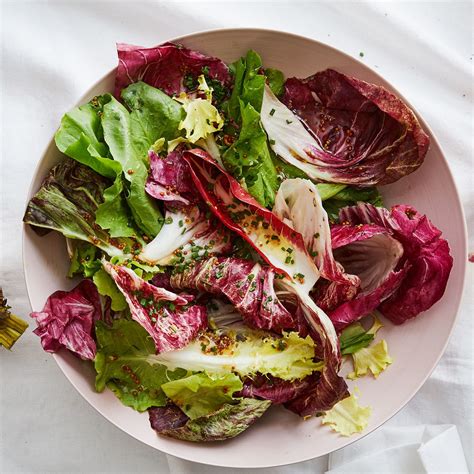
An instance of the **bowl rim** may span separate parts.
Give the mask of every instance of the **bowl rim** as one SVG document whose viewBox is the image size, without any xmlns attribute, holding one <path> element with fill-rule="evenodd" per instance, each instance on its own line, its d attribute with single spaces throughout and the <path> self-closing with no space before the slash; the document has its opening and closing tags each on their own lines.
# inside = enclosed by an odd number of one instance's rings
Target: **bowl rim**
<svg viewBox="0 0 474 474">
<path fill-rule="evenodd" d="M 459 310 L 465 294 L 468 248 L 468 239 L 466 217 L 458 188 L 444 151 L 432 129 L 406 97 L 378 72 L 355 57 L 337 48 L 322 41 L 288 31 L 270 28 L 242 27 L 223 27 L 200 30 L 170 39 L 164 40 L 157 44 L 168 42 L 179 43 L 198 36 L 203 37 L 217 33 L 247 32 L 252 33 L 264 33 L 282 35 L 309 42 L 330 50 L 350 61 L 355 61 L 361 65 L 378 79 L 409 106 L 434 144 L 439 148 L 442 160 L 445 164 L 449 180 L 454 190 L 455 202 L 460 212 L 462 223 L 461 236 L 464 243 L 461 254 L 461 259 L 455 263 L 461 268 L 460 296 L 455 306 L 455 313 L 444 344 L 432 366 L 422 378 L 413 393 L 408 396 L 392 414 L 355 439 L 347 438 L 347 443 L 339 448 L 325 451 L 317 456 L 305 457 L 297 461 L 281 462 L 274 464 L 259 465 L 255 468 L 275 467 L 286 466 L 318 458 L 347 447 L 374 432 L 401 411 L 418 392 L 432 374 L 444 354 L 452 336 L 454 328 L 459 317 Z M 244 467 L 230 464 L 214 463 L 210 460 L 205 462 L 196 460 L 186 454 L 186 449 L 178 455 L 152 445 L 138 438 L 121 427 L 110 417 L 97 409 L 94 405 L 77 387 L 75 383 L 63 369 L 59 361 L 60 356 L 54 352 L 53 357 L 64 375 L 80 395 L 92 408 L 116 427 L 138 441 L 165 454 L 206 466 L 248 469 L 254 467 L 249 465 Z M 50 148 L 55 147 L 54 134 L 44 148 L 35 166 L 28 189 L 24 207 L 26 208 L 28 203 L 35 191 L 33 186 L 43 161 Z M 33 310 L 27 276 L 28 272 L 25 255 L 26 251 L 26 224 L 22 222 L 22 262 L 23 274 L 30 307 Z M 115 72 L 114 68 L 105 73 L 88 88 L 73 104 L 71 108 L 80 105 L 90 97 L 90 91 L 96 88 L 109 76 Z"/>
</svg>

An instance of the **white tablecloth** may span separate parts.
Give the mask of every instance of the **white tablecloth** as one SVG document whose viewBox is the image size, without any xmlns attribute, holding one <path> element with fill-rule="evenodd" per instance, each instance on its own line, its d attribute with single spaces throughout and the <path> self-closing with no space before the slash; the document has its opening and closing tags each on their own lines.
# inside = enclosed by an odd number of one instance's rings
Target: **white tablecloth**
<svg viewBox="0 0 474 474">
<path fill-rule="evenodd" d="M 50 2 L 2 2 L 2 112 L 0 281 L 16 313 L 26 315 L 30 311 L 24 284 L 21 259 L 21 222 L 27 190 L 35 165 L 58 125 L 61 116 L 102 75 L 116 65 L 115 42 L 120 41 L 151 46 L 169 38 L 200 30 L 221 27 L 263 27 L 287 30 L 323 41 L 357 57 L 363 52 L 363 60 L 390 81 L 410 100 L 432 127 L 449 159 L 472 228 L 474 210 L 472 139 L 472 53 L 471 46 L 472 6 L 470 2 L 323 3 L 275 2 L 229 3 L 222 0 L 214 3 Z M 29 330 L 10 354 L 0 349 L 0 472 L 160 472 L 228 472 L 184 463 L 145 446 L 114 427 L 85 402 L 64 377 L 52 358 L 41 350 L 38 339 Z M 459 432 L 468 464 L 472 469 L 472 366 L 473 264 L 468 270 L 468 283 L 456 328 L 446 352 L 434 373 L 410 403 L 387 424 L 392 427 L 432 424 L 455 424 Z M 320 459 L 270 472 L 317 473 L 327 470 L 327 458 Z"/>
</svg>

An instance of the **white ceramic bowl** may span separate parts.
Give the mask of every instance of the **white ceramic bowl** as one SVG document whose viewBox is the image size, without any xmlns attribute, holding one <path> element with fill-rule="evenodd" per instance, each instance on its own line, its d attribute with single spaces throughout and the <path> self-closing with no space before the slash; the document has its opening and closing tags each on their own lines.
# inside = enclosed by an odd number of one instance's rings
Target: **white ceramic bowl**
<svg viewBox="0 0 474 474">
<path fill-rule="evenodd" d="M 367 377 L 357 380 L 361 405 L 372 405 L 373 413 L 366 434 L 383 424 L 410 400 L 429 376 L 443 353 L 454 324 L 463 288 L 466 257 L 466 231 L 460 200 L 447 163 L 438 143 L 421 117 L 421 124 L 431 136 L 431 146 L 424 164 L 419 170 L 396 183 L 380 189 L 388 205 L 406 203 L 427 214 L 449 242 L 454 260 L 454 265 L 444 297 L 425 314 L 401 326 L 394 326 L 387 321 L 382 336 L 387 340 L 394 362 L 377 380 Z M 253 426 L 237 438 L 223 442 L 194 444 L 157 436 L 150 427 L 147 413 L 140 414 L 125 406 L 109 391 L 99 394 L 93 390 L 94 375 L 92 367 L 64 351 L 53 356 L 65 375 L 86 400 L 111 422 L 135 438 L 163 452 L 185 459 L 212 465 L 235 467 L 266 467 L 282 465 L 311 459 L 339 449 L 363 436 L 341 437 L 321 425 L 320 419 L 316 418 L 305 421 L 281 407 L 273 407 Z M 366 66 L 336 49 L 310 39 L 282 32 L 256 29 L 225 29 L 193 34 L 176 40 L 191 48 L 216 56 L 230 63 L 252 48 L 260 53 L 266 66 L 280 69 L 288 76 L 305 77 L 317 71 L 330 67 L 367 81 L 383 85 L 399 95 L 395 88 Z M 55 232 L 40 238 L 25 225 L 23 253 L 26 282 L 31 305 L 34 310 L 40 310 L 51 293 L 59 289 L 70 289 L 75 283 L 66 278 L 68 263 L 64 238 Z M 32 182 L 28 199 L 35 193 L 48 170 L 62 158 L 52 140 L 38 166 Z M 114 71 L 110 71 L 77 102 L 84 103 L 95 95 L 113 90 Z"/>
</svg>

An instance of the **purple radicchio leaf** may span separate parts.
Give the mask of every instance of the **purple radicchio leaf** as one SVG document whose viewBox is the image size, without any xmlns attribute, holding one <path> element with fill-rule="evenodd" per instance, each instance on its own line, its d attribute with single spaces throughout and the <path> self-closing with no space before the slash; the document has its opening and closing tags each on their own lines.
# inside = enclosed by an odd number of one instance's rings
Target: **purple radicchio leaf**
<svg viewBox="0 0 474 474">
<path fill-rule="evenodd" d="M 175 406 L 149 408 L 149 415 L 151 427 L 161 435 L 181 440 L 197 442 L 220 441 L 235 437 L 247 429 L 260 418 L 271 405 L 271 401 L 248 398 L 243 398 L 235 404 L 225 404 L 220 408 L 206 416 L 191 420 L 180 414 Z"/>
<path fill-rule="evenodd" d="M 316 354 L 323 358 L 325 364 L 319 378 L 315 379 L 305 390 L 293 399 L 285 404 L 287 408 L 303 417 L 312 416 L 330 409 L 341 400 L 349 395 L 347 385 L 342 377 L 338 374 L 341 364 L 341 358 L 337 334 L 330 319 L 313 301 L 310 296 L 303 293 L 296 287 L 296 292 L 299 298 L 300 305 L 310 329 L 310 334 L 323 354 Z"/>
<path fill-rule="evenodd" d="M 171 277 L 171 286 L 177 289 L 197 290 L 217 295 L 224 295 L 242 316 L 245 322 L 253 328 L 277 331 L 285 329 L 298 329 L 298 321 L 283 305 L 279 300 L 274 287 L 275 273 L 270 266 L 263 267 L 258 263 L 236 258 L 214 257 L 196 263 Z"/>
<path fill-rule="evenodd" d="M 399 242 L 393 238 L 388 230 L 380 226 L 370 224 L 353 226 L 345 224 L 332 227 L 332 242 L 335 259 L 343 266 L 346 271 L 359 276 L 360 286 L 355 288 L 347 285 L 335 283 L 318 286 L 314 291 L 316 303 L 327 311 L 334 325 L 338 330 L 372 312 L 386 299 L 394 293 L 400 284 L 408 269 L 407 265 L 398 266 L 403 253 L 403 249 Z"/>
<path fill-rule="evenodd" d="M 170 430 L 175 430 L 185 425 L 189 418 L 179 407 L 173 404 L 171 404 L 164 407 L 153 407 L 148 410 L 151 428 L 160 433 Z"/>
<path fill-rule="evenodd" d="M 333 406 L 343 399 L 349 396 L 347 386 L 343 378 L 338 375 L 338 370 L 329 365 L 323 372 L 319 379 L 315 378 L 303 392 L 285 404 L 285 407 L 303 417 L 316 415 L 324 411 L 330 410 Z"/>
<path fill-rule="evenodd" d="M 281 404 L 289 402 L 305 392 L 310 387 L 314 384 L 319 377 L 318 372 L 302 379 L 298 379 L 293 381 L 288 381 L 277 378 L 270 375 L 259 375 L 245 379 L 243 389 L 235 396 L 239 396 L 269 400 L 274 404 Z"/>
<path fill-rule="evenodd" d="M 154 87 L 161 89 L 170 96 L 186 91 L 185 80 L 186 76 L 192 76 L 195 80 L 201 74 L 206 73 L 207 77 L 219 82 L 223 86 L 227 88 L 231 85 L 232 80 L 227 65 L 218 58 L 210 57 L 198 52 L 173 43 L 165 43 L 161 45 L 149 48 L 119 43 L 117 49 L 119 61 L 116 74 L 115 85 L 115 95 L 118 99 L 122 90 L 130 84 L 134 82 L 142 81 Z"/>
<path fill-rule="evenodd" d="M 205 151 L 198 149 L 193 149 L 184 153 L 184 157 L 189 163 L 194 183 L 209 208 L 224 225 L 236 233 L 251 245 L 266 263 L 270 264 L 276 272 L 286 276 L 292 281 L 308 292 L 314 285 L 319 276 L 318 270 L 305 245 L 301 234 L 290 227 L 269 210 L 263 207 L 241 186 L 239 182 L 222 168 Z"/>
<path fill-rule="evenodd" d="M 103 262 L 104 268 L 112 277 L 128 303 L 132 317 L 136 321 L 149 333 L 155 343 L 157 353 L 183 348 L 191 341 L 196 338 L 200 331 L 207 327 L 207 314 L 204 306 L 193 304 L 194 296 L 183 294 L 179 295 L 162 288 L 157 287 L 141 279 L 129 268 L 112 264 L 108 262 Z"/>
<path fill-rule="evenodd" d="M 182 155 L 183 151 L 181 146 L 170 153 L 166 157 L 162 157 L 152 150 L 149 151 L 150 169 L 150 173 L 146 185 L 146 190 L 148 194 L 157 199 L 165 202 L 165 204 L 174 208 L 192 205 L 198 203 L 201 199 L 197 192 L 192 180 L 188 163 L 183 159 Z"/>
<path fill-rule="evenodd" d="M 96 344 L 93 337 L 94 322 L 101 318 L 101 302 L 96 286 L 89 280 L 84 280 L 70 291 L 57 291 L 48 298 L 42 311 L 31 313 L 31 317 L 36 319 L 38 327 L 33 332 L 40 337 L 43 349 L 48 352 L 56 352 L 63 347 L 76 354 L 83 359 L 93 360 L 96 352 Z"/>
<path fill-rule="evenodd" d="M 392 207 L 390 211 L 364 203 L 342 209 L 340 213 L 340 219 L 352 225 L 357 225 L 370 222 L 385 228 L 403 247 L 403 255 L 400 265 L 404 265 L 405 273 L 404 277 L 393 293 L 380 305 L 379 310 L 389 319 L 396 324 L 400 324 L 428 309 L 443 296 L 453 263 L 448 244 L 446 240 L 441 238 L 441 231 L 434 226 L 428 218 L 417 211 L 411 206 L 399 205 Z"/>
<path fill-rule="evenodd" d="M 366 186 L 391 183 L 414 171 L 421 165 L 428 150 L 429 138 L 422 129 L 414 113 L 403 101 L 383 87 L 348 76 L 331 69 L 327 69 L 305 79 L 290 78 L 286 81 L 283 102 L 295 112 L 319 143 L 319 149 L 310 151 L 305 158 L 312 165 L 316 174 L 330 174 L 324 180 Z"/>
</svg>

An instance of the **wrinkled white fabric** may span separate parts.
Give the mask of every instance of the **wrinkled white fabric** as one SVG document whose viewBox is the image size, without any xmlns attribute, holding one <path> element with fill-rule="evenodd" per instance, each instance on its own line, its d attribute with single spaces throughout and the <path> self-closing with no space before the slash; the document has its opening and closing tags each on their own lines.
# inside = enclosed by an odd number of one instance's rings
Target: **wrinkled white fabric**
<svg viewBox="0 0 474 474">
<path fill-rule="evenodd" d="M 392 427 L 386 426 L 381 428 L 355 443 L 330 455 L 327 474 L 358 473 L 373 474 L 425 473 L 430 474 L 445 472 L 454 473 L 468 473 L 465 457 L 457 430 L 454 425 L 419 425 L 415 426 Z"/>
<path fill-rule="evenodd" d="M 0 209 L 0 281 L 16 313 L 26 315 L 30 311 L 23 279 L 21 256 L 21 221 L 28 187 L 36 164 L 59 123 L 60 118 L 97 79 L 116 65 L 115 41 L 147 45 L 157 44 L 169 38 L 201 30 L 222 27 L 260 27 L 286 30 L 317 39 L 361 59 L 392 83 L 408 98 L 431 126 L 447 156 L 461 194 L 471 230 L 474 214 L 472 143 L 472 52 L 471 48 L 472 6 L 470 2 L 297 2 L 220 2 L 65 2 L 0 1 L 2 45 Z M 106 472 L 211 473 L 228 474 L 236 471 L 193 464 L 169 457 L 133 439 L 113 426 L 88 405 L 64 377 L 52 358 L 42 350 L 30 327 L 11 353 L 0 350 L 0 472 Z M 453 436 L 454 426 L 427 440 L 410 441 L 410 433 L 420 425 L 455 424 L 470 470 L 472 466 L 472 358 L 473 270 L 472 264 L 468 270 L 466 291 L 457 324 L 447 349 L 437 368 L 415 397 L 392 419 L 372 436 L 385 436 L 386 430 L 400 438 L 400 444 L 384 444 L 394 451 L 383 460 L 395 467 L 402 445 L 412 444 L 419 462 L 419 472 L 435 472 L 429 446 L 435 446 L 435 451 L 446 446 L 445 436 Z M 331 456 L 329 470 L 342 469 L 340 462 L 356 462 L 349 455 L 351 449 L 364 456 L 371 456 L 378 447 L 368 437 Z M 328 470 L 328 458 L 324 457 L 301 464 L 253 472 L 278 474 L 319 473 Z"/>
</svg>

